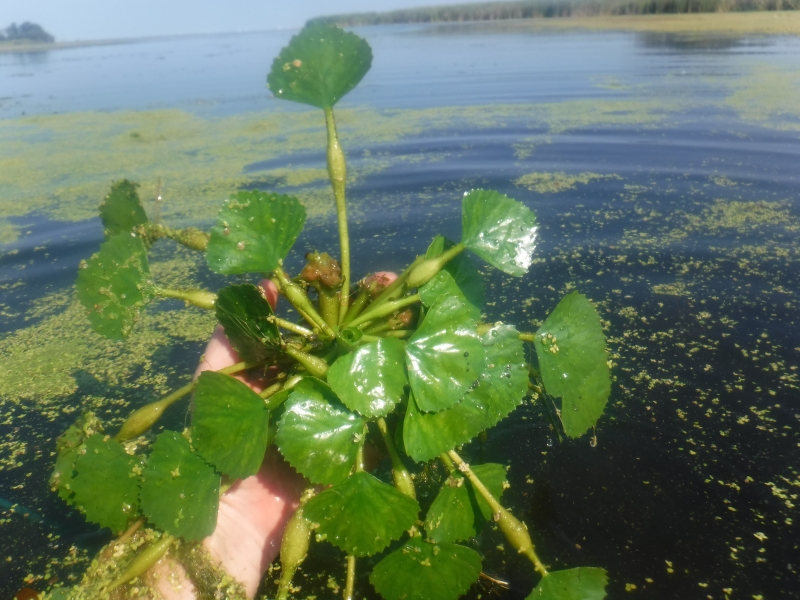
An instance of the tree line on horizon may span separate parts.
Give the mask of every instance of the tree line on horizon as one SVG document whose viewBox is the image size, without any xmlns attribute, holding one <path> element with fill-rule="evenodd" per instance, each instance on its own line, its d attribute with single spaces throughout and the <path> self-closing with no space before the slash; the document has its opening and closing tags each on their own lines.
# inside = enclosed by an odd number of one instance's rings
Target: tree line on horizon
<svg viewBox="0 0 800 600">
<path fill-rule="evenodd" d="M 717 12 L 794 10 L 800 9 L 800 0 L 520 0 L 448 5 L 403 9 L 393 11 L 344 14 L 317 17 L 308 21 L 347 26 L 412 23 L 473 21 L 583 16 L 661 14 Z"/>
<path fill-rule="evenodd" d="M 0 41 L 24 41 L 50 43 L 54 42 L 55 38 L 43 29 L 40 25 L 29 22 L 25 22 L 19 25 L 13 23 L 5 29 L 0 30 Z"/>
</svg>

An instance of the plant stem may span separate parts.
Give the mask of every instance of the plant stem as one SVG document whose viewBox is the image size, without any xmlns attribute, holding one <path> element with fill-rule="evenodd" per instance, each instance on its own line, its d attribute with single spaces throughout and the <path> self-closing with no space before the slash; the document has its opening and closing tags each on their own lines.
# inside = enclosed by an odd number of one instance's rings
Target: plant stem
<svg viewBox="0 0 800 600">
<path fill-rule="evenodd" d="M 329 177 L 333 190 L 336 205 L 340 243 L 342 276 L 343 281 L 340 298 L 340 310 L 338 322 L 343 323 L 349 304 L 349 289 L 352 283 L 351 278 L 350 253 L 345 191 L 346 185 L 346 160 L 338 138 L 333 110 L 330 106 L 324 109 L 327 132 L 327 164 Z"/>
<path fill-rule="evenodd" d="M 192 289 L 193 290 L 175 290 L 163 288 L 159 288 L 155 291 L 160 297 L 176 298 L 203 309 L 214 310 L 217 295 L 211 291 Z"/>
<path fill-rule="evenodd" d="M 303 517 L 303 508 L 302 504 L 288 522 L 283 537 L 280 550 L 281 570 L 277 600 L 285 600 L 289 598 L 292 580 L 297 569 L 305 559 L 307 555 L 311 533 L 311 524 Z"/>
<path fill-rule="evenodd" d="M 320 357 L 309 354 L 290 345 L 286 345 L 284 349 L 285 353 L 296 360 L 312 375 L 325 381 L 328 368 L 328 364 Z"/>
<path fill-rule="evenodd" d="M 347 560 L 347 564 L 346 585 L 343 598 L 345 600 L 353 600 L 354 594 L 356 561 L 356 557 L 348 554 Z"/>
<path fill-rule="evenodd" d="M 395 311 L 416 303 L 420 301 L 419 294 L 414 295 L 395 301 L 386 302 L 376 308 L 372 305 L 363 313 L 351 322 L 350 326 L 354 327 L 387 315 Z"/>
<path fill-rule="evenodd" d="M 422 286 L 435 276 L 449 261 L 462 252 L 466 247 L 460 243 L 454 246 L 440 255 L 431 259 L 427 259 L 414 268 L 407 281 L 409 288 L 413 288 Z"/>
<path fill-rule="evenodd" d="M 382 291 L 380 295 L 371 303 L 370 308 L 374 308 L 394 298 L 402 293 L 402 289 L 413 269 L 424 261 L 424 256 L 418 256 L 398 277 L 395 281 Z"/>
<path fill-rule="evenodd" d="M 313 339 L 315 336 L 314 332 L 302 326 L 276 316 L 272 316 L 267 318 L 268 321 L 278 326 L 308 339 Z"/>
<path fill-rule="evenodd" d="M 151 544 L 136 556 L 121 575 L 108 586 L 107 591 L 111 591 L 142 574 L 157 562 L 167 551 L 170 545 L 175 541 L 174 537 L 165 533 L 159 540 Z"/>
<path fill-rule="evenodd" d="M 136 228 L 139 234 L 150 244 L 161 238 L 169 238 L 191 249 L 203 252 L 206 250 L 210 235 L 196 228 L 190 227 L 184 229 L 176 230 L 157 223 L 146 223 Z"/>
<path fill-rule="evenodd" d="M 535 340 L 535 334 L 531 333 L 519 333 L 519 338 L 521 341 L 525 341 L 533 343 Z"/>
<path fill-rule="evenodd" d="M 416 499 L 416 493 L 412 478 L 408 470 L 403 462 L 395 445 L 392 436 L 389 431 L 385 419 L 381 417 L 377 419 L 377 424 L 382 436 L 392 463 L 392 471 L 395 487 L 400 491 L 413 499 Z"/>
<path fill-rule="evenodd" d="M 368 287 L 362 286 L 358 293 L 346 312 L 345 317 L 342 323 L 342 327 L 346 326 L 356 317 L 361 313 L 370 301 L 371 291 Z"/>
<path fill-rule="evenodd" d="M 124 543 L 126 541 L 144 524 L 144 518 L 140 518 L 132 524 L 130 525 L 128 529 L 119 536 L 115 541 L 116 544 Z"/>
<path fill-rule="evenodd" d="M 162 399 L 146 405 L 136 410 L 127 418 L 114 439 L 120 442 L 135 438 L 141 435 L 151 427 L 160 417 L 167 408 L 176 401 L 192 392 L 197 384 L 197 379 L 173 392 Z M 243 361 L 217 371 L 223 374 L 233 374 L 257 365 Z"/>
<path fill-rule="evenodd" d="M 391 337 L 400 339 L 404 339 L 410 337 L 416 331 L 410 330 L 395 330 L 391 331 L 387 331 L 383 333 L 381 337 Z"/>
<path fill-rule="evenodd" d="M 519 553 L 524 554 L 530 559 L 536 569 L 543 577 L 548 574 L 547 570 L 536 554 L 530 536 L 524 523 L 518 520 L 498 502 L 481 481 L 455 451 L 451 449 L 448 453 L 460 472 L 468 478 L 476 491 L 482 496 L 492 509 L 494 518 L 510 543 L 516 548 Z"/>
<path fill-rule="evenodd" d="M 319 329 L 329 338 L 334 338 L 335 334 L 331 328 L 318 313 L 303 289 L 295 283 L 289 280 L 282 268 L 279 268 L 274 272 L 278 280 L 280 291 L 298 311 L 313 326 Z"/>
</svg>

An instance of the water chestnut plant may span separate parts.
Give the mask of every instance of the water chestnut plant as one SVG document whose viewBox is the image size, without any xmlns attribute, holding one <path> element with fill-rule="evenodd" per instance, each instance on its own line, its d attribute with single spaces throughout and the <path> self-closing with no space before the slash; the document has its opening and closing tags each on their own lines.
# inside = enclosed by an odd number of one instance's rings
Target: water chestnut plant
<svg viewBox="0 0 800 600">
<path fill-rule="evenodd" d="M 233 482 L 258 472 L 271 445 L 306 479 L 307 488 L 286 529 L 280 551 L 281 567 L 276 598 L 290 597 L 294 573 L 317 542 L 333 544 L 347 555 L 344 598 L 353 598 L 358 559 L 378 555 L 368 580 L 385 600 L 453 600 L 466 593 L 482 574 L 481 556 L 469 542 L 492 522 L 539 575 L 529 599 L 603 598 L 607 578 L 604 570 L 588 566 L 552 572 L 537 553 L 528 528 L 502 502 L 507 472 L 501 464 L 467 464 L 464 446 L 505 418 L 527 398 L 544 403 L 553 426 L 573 439 L 592 429 L 603 412 L 611 389 L 604 338 L 598 315 L 587 298 L 575 292 L 565 296 L 536 332 L 519 332 L 512 324 L 483 322 L 484 286 L 471 254 L 512 277 L 523 277 L 531 266 L 539 229 L 530 208 L 494 190 L 468 190 L 461 201 L 462 235 L 458 242 L 440 236 L 394 280 L 374 275 L 358 279 L 352 275 L 346 199 L 346 158 L 337 134 L 334 107 L 369 71 L 373 55 L 366 40 L 335 27 L 313 23 L 296 35 L 274 60 L 267 82 L 275 97 L 321 108 L 327 132 L 327 166 L 338 218 L 339 252 L 307 249 L 306 266 L 293 276 L 283 266 L 305 224 L 305 210 L 297 198 L 259 190 L 231 193 L 209 233 L 192 228 L 174 230 L 148 219 L 133 182 L 117 181 L 99 209 L 106 238 L 97 253 L 80 265 L 76 290 L 94 330 L 110 339 L 125 340 L 145 307 L 159 298 L 176 298 L 214 313 L 241 361 L 220 371 L 204 371 L 195 381 L 133 412 L 114 436 L 105 434 L 99 421 L 87 413 L 59 438 L 52 486 L 92 522 L 128 537 L 145 522 L 153 528 L 150 537 L 115 563 L 99 592 L 106 595 L 135 583 L 164 554 L 214 532 L 220 498 Z M 205 254 L 208 266 L 215 274 L 268 277 L 299 316 L 294 321 L 278 317 L 258 286 L 240 281 L 216 291 L 164 289 L 150 274 L 147 251 L 163 237 Z M 171 404 L 194 394 L 190 429 L 147 433 Z M 391 464 L 391 479 L 373 476 L 364 457 L 367 444 L 380 445 Z M 418 503 L 418 485 L 430 485 L 422 473 L 442 472 L 433 502 Z M 237 378 L 236 374 L 258 375 L 267 383 L 259 394 Z"/>
</svg>

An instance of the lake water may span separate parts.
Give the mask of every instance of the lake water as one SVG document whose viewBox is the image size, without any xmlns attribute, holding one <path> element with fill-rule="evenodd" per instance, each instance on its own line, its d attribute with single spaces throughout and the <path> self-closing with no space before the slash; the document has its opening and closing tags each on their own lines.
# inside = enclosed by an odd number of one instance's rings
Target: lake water
<svg viewBox="0 0 800 600">
<path fill-rule="evenodd" d="M 401 269 L 439 232 L 458 240 L 460 196 L 471 187 L 495 188 L 531 206 L 543 227 L 535 266 L 523 280 L 512 279 L 482 266 L 487 282 L 486 316 L 532 332 L 565 292 L 576 288 L 594 301 L 607 327 L 614 379 L 609 405 L 593 436 L 558 443 L 538 405 L 526 403 L 491 432 L 484 447 L 469 449 L 472 460 L 510 463 L 506 504 L 529 524 L 539 555 L 554 568 L 601 565 L 610 572 L 609 598 L 799 598 L 800 404 L 798 400 L 800 257 L 800 181 L 800 40 L 774 37 L 692 39 L 658 34 L 536 32 L 461 25 L 361 28 L 376 57 L 369 75 L 337 108 L 353 182 L 349 189 L 356 274 L 382 268 Z M 138 180 L 149 211 L 159 177 L 163 182 L 162 218 L 168 223 L 209 226 L 227 190 L 260 187 L 298 194 L 311 216 L 289 263 L 296 270 L 305 251 L 335 249 L 335 228 L 326 191 L 321 116 L 268 97 L 264 76 L 291 31 L 156 40 L 31 54 L 0 54 L 0 395 L 0 558 L 0 593 L 4 598 L 26 584 L 38 589 L 81 572 L 84 557 L 106 540 L 47 489 L 55 438 L 87 407 L 114 426 L 130 410 L 187 381 L 213 324 L 210 317 L 166 302 L 148 313 L 127 346 L 105 342 L 89 331 L 71 290 L 78 262 L 98 249 L 103 232 L 93 213 L 112 179 Z M 490 584 L 471 593 L 523 599 L 534 584 L 527 566 L 501 545 L 498 533 L 487 529 L 477 541 L 486 572 L 509 582 L 508 590 Z M 164 245 L 156 249 L 152 268 L 163 285 L 221 285 L 196 257 Z M 168 415 L 167 426 L 182 426 L 184 406 Z"/>
</svg>

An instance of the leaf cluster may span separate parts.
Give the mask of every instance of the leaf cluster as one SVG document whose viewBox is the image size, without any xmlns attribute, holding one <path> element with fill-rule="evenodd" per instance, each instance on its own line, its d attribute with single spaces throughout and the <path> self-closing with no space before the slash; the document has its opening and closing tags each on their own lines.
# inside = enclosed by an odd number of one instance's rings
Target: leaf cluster
<svg viewBox="0 0 800 600">
<path fill-rule="evenodd" d="M 317 540 L 332 543 L 353 558 L 384 554 L 369 579 L 386 600 L 456 599 L 476 581 L 481 571 L 480 555 L 466 545 L 487 523 L 506 517 L 499 501 L 507 485 L 505 468 L 495 463 L 460 470 L 447 456 L 508 416 L 534 389 L 548 408 L 560 397 L 560 426 L 570 438 L 584 434 L 601 416 L 611 389 L 604 340 L 598 315 L 586 297 L 574 292 L 561 301 L 537 332 L 522 334 L 510 324 L 483 322 L 484 285 L 473 256 L 513 277 L 526 275 L 537 247 L 538 224 L 529 207 L 492 189 L 465 192 L 461 206 L 462 234 L 458 243 L 437 235 L 425 254 L 382 290 L 373 277 L 351 286 L 344 202 L 344 157 L 338 145 L 332 109 L 368 72 L 373 55 L 365 40 L 337 28 L 315 23 L 294 37 L 275 60 L 267 81 L 275 96 L 324 109 L 328 131 L 328 164 L 343 233 L 341 262 L 315 249 L 307 255 L 309 265 L 294 279 L 282 267 L 304 226 L 306 213 L 297 198 L 257 190 L 232 193 L 210 232 L 176 231 L 148 219 L 132 182 L 116 182 L 100 209 L 107 239 L 96 254 L 80 266 L 77 290 L 94 330 L 115 340 L 127 337 L 145 305 L 157 297 L 179 298 L 203 308 L 213 309 L 244 369 L 257 370 L 268 385 L 260 394 L 226 372 L 206 372 L 187 388 L 195 390 L 191 431 L 159 433 L 147 457 L 125 449 L 123 436 L 111 439 L 85 418 L 61 437 L 53 486 L 93 522 L 118 531 L 139 515 L 171 535 L 198 541 L 214 531 L 222 477 L 232 481 L 258 473 L 270 444 L 313 486 L 328 486 L 306 501 L 289 537 L 314 532 Z M 159 237 L 168 237 L 204 253 L 209 268 L 220 275 L 270 277 L 300 317 L 292 322 L 277 316 L 260 288 L 240 279 L 218 291 L 162 289 L 151 277 L 146 252 Z M 543 578 L 530 598 L 601 598 L 606 581 L 603 570 L 587 568 L 547 573 L 524 540 L 514 547 L 531 555 Z M 424 516 L 416 498 L 411 470 L 438 459 L 450 472 Z M 379 432 L 391 461 L 394 486 L 365 471 L 364 447 Z M 135 418 L 152 425 L 173 397 L 139 409 Z M 537 364 L 528 364 L 524 342 L 532 342 Z M 284 547 L 304 548 L 304 541 L 286 538 Z"/>
</svg>

